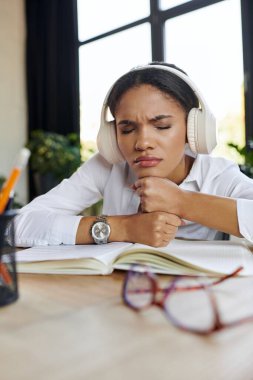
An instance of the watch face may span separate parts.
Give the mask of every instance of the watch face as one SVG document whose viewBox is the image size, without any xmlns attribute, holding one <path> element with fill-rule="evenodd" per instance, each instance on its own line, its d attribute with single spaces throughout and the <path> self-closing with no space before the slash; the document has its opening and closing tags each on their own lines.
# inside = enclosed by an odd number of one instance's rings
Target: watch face
<svg viewBox="0 0 253 380">
<path fill-rule="evenodd" d="M 103 242 L 103 241 L 107 242 L 107 240 L 110 234 L 110 227 L 107 223 L 101 222 L 97 222 L 93 225 L 92 230 L 92 236 L 97 240 Z"/>
</svg>

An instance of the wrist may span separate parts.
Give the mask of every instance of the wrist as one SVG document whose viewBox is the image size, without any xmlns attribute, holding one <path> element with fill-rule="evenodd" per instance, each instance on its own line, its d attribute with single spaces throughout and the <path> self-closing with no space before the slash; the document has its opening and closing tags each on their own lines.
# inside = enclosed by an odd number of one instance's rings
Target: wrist
<svg viewBox="0 0 253 380">
<path fill-rule="evenodd" d="M 126 215 L 120 216 L 108 216 L 108 223 L 110 224 L 111 230 L 110 236 L 109 238 L 109 242 L 117 241 L 121 242 L 122 241 L 129 241 L 128 231 L 129 229 L 129 225 L 128 221 L 130 216 Z"/>
<path fill-rule="evenodd" d="M 175 201 L 173 207 L 168 210 L 168 212 L 176 215 L 180 217 L 180 218 L 184 218 L 187 207 L 187 202 L 189 202 L 188 197 L 188 191 L 184 190 L 183 190 L 180 188 L 179 187 L 176 195 L 175 193 Z"/>
<path fill-rule="evenodd" d="M 185 216 L 187 201 L 187 191 L 183 190 L 179 188 L 178 190 L 179 190 L 177 195 L 176 197 L 175 208 L 172 212 L 172 210 L 169 211 L 176 215 L 180 217 L 180 218 L 184 218 Z"/>
<path fill-rule="evenodd" d="M 85 216 L 81 218 L 77 231 L 76 235 L 76 239 L 75 244 L 89 244 L 94 243 L 94 242 L 89 232 L 90 230 L 90 226 L 94 223 L 95 219 L 95 217 L 93 216 Z"/>
<path fill-rule="evenodd" d="M 193 205 L 194 199 L 193 194 L 194 196 L 194 192 L 189 191 L 185 190 L 181 190 L 181 195 L 179 203 L 179 212 L 177 215 L 181 217 L 183 219 L 189 219 L 190 215 L 189 216 L 191 207 Z"/>
</svg>

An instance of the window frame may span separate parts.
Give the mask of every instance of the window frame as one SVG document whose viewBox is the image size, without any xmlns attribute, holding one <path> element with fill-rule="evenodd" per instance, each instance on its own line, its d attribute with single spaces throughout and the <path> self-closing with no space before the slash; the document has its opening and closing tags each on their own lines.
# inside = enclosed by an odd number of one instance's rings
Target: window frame
<svg viewBox="0 0 253 380">
<path fill-rule="evenodd" d="M 159 0 L 150 0 L 150 15 L 136 21 L 108 31 L 80 42 L 77 36 L 77 46 L 78 50 L 82 46 L 134 27 L 146 23 L 150 23 L 151 35 L 151 41 L 152 61 L 163 61 L 165 54 L 165 22 L 169 19 L 218 3 L 227 0 L 193 0 L 168 9 L 162 10 L 159 7 Z M 245 142 L 250 150 L 249 139 L 253 140 L 253 55 L 253 4 L 252 0 L 241 0 L 242 41 L 243 57 L 244 81 L 245 116 Z M 76 87 L 79 89 L 79 82 Z"/>
</svg>

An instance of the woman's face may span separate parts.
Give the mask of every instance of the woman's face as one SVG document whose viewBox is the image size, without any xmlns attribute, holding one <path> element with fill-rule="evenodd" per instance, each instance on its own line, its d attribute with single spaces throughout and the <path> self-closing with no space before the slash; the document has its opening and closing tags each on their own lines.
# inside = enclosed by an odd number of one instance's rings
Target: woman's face
<svg viewBox="0 0 253 380">
<path fill-rule="evenodd" d="M 167 178 L 176 183 L 180 183 L 186 176 L 185 152 L 186 132 L 186 115 L 185 111 L 179 103 L 173 98 L 150 85 L 145 84 L 129 89 L 121 98 L 117 105 L 115 113 L 117 141 L 120 151 L 138 178 L 153 176 Z"/>
</svg>

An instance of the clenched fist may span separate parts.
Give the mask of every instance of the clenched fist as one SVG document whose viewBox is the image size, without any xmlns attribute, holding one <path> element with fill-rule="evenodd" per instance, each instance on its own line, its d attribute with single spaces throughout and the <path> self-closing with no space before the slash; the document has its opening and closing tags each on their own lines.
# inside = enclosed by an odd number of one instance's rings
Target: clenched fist
<svg viewBox="0 0 253 380">
<path fill-rule="evenodd" d="M 156 177 L 146 177 L 136 181 L 133 188 L 140 197 L 141 207 L 142 212 L 148 212 L 161 211 L 181 216 L 180 203 L 181 199 L 183 195 L 183 190 L 177 185 L 168 179 Z"/>
<path fill-rule="evenodd" d="M 180 218 L 178 216 L 164 212 L 153 212 L 149 213 L 142 213 L 126 216 L 125 223 L 126 241 L 131 241 L 131 242 L 144 244 L 156 247 L 166 246 L 170 241 L 174 239 L 177 232 L 178 228 L 182 223 Z"/>
</svg>

